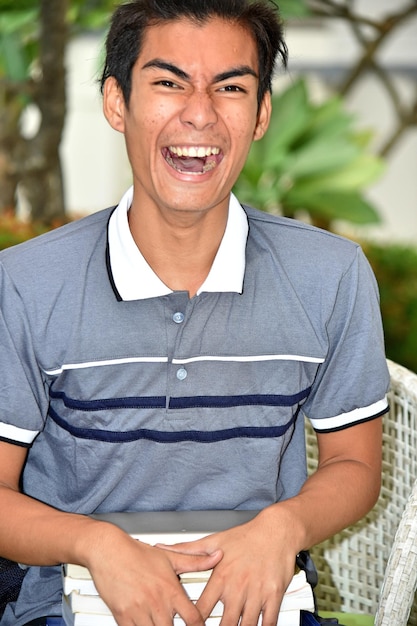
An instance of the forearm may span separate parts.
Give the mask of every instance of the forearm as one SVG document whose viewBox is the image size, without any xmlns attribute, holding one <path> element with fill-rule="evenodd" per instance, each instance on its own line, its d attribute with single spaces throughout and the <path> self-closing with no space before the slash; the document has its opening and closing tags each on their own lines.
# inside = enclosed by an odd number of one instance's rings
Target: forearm
<svg viewBox="0 0 417 626">
<path fill-rule="evenodd" d="M 91 519 L 87 516 L 62 512 L 57 510 L 6 486 L 0 486 L 0 505 L 2 511 L 7 511 L 7 516 L 0 516 L 0 552 L 1 556 L 30 565 L 53 565 L 65 562 L 73 562 L 85 565 L 88 560 L 88 554 L 99 541 L 111 540 L 106 537 L 121 531 L 110 525 Z"/>
<path fill-rule="evenodd" d="M 15 490 L 2 486 L 0 490 L 0 508 L 10 511 L 8 521 L 0 518 L 0 554 L 22 563 L 30 565 L 53 565 L 70 562 L 86 566 L 90 572 L 100 595 L 111 610 L 118 624 L 170 622 L 174 614 L 178 613 L 186 623 L 204 626 L 200 613 L 188 597 L 178 579 L 177 574 L 182 572 L 212 569 L 222 557 L 221 553 L 191 555 L 166 552 L 136 540 L 112 524 L 91 519 L 86 516 L 61 512 L 31 499 Z"/>
<path fill-rule="evenodd" d="M 288 540 L 296 555 L 301 550 L 310 548 L 362 518 L 373 506 L 379 494 L 380 482 L 375 469 L 359 462 L 346 460 L 334 462 L 322 467 L 309 478 L 297 496 L 272 506 L 263 512 L 265 516 L 269 518 L 269 523 L 273 532 L 274 522 L 280 524 L 284 521 L 291 530 Z"/>
</svg>

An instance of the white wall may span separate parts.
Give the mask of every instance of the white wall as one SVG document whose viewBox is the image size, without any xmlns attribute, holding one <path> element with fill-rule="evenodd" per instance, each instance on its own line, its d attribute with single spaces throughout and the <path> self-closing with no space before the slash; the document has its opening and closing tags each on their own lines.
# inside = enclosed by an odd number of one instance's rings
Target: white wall
<svg viewBox="0 0 417 626">
<path fill-rule="evenodd" d="M 66 203 L 70 213 L 77 215 L 93 212 L 118 202 L 125 189 L 131 184 L 130 168 L 125 153 L 123 136 L 112 129 L 104 118 L 100 91 L 97 81 L 100 65 L 101 39 L 96 36 L 85 36 L 70 43 L 67 58 L 68 90 L 68 110 L 61 151 L 63 162 Z"/>
<path fill-rule="evenodd" d="M 117 202 L 130 183 L 131 175 L 124 148 L 123 137 L 109 127 L 101 111 L 101 98 L 96 80 L 98 75 L 102 41 L 97 36 L 85 36 L 71 43 L 68 52 L 68 113 L 62 147 L 67 205 L 70 212 L 78 215 L 94 211 Z M 417 129 L 412 129 L 401 141 L 389 159 L 385 174 L 369 191 L 369 196 L 377 204 L 384 221 L 382 227 L 359 231 L 379 238 L 417 243 Z M 288 29 L 287 38 L 290 51 L 290 73 L 308 72 L 313 89 L 325 91 L 323 77 L 340 73 L 359 52 L 349 31 L 341 20 L 312 27 L 308 25 Z M 417 78 L 417 18 L 409 21 L 381 51 L 381 56 L 391 69 L 405 97 L 415 97 Z M 393 125 L 392 110 L 376 79 L 369 77 L 356 89 L 347 102 L 348 108 L 357 114 L 358 124 L 375 130 L 375 147 L 381 144 Z M 363 13 L 375 18 L 393 10 L 392 0 L 356 0 Z M 394 9 L 409 4 L 409 0 L 396 0 Z"/>
</svg>

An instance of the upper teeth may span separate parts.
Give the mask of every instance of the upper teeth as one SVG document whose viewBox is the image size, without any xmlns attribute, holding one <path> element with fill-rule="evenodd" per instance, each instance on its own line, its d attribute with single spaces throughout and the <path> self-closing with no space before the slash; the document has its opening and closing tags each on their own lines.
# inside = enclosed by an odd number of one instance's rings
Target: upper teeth
<svg viewBox="0 0 417 626">
<path fill-rule="evenodd" d="M 187 147 L 169 146 L 169 151 L 178 156 L 193 157 L 198 157 L 200 158 L 212 155 L 218 155 L 221 149 L 214 147 Z"/>
</svg>

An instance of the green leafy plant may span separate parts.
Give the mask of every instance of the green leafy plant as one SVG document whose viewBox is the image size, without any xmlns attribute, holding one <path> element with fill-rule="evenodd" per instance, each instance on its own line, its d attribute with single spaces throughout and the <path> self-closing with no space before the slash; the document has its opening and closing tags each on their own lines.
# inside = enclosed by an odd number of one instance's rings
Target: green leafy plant
<svg viewBox="0 0 417 626">
<path fill-rule="evenodd" d="M 264 210 L 294 217 L 302 211 L 307 213 L 314 224 L 330 230 L 335 220 L 342 220 L 359 224 L 379 223 L 380 219 L 377 210 L 364 196 L 364 188 L 383 172 L 383 162 L 367 149 L 371 137 L 369 133 L 356 131 L 354 127 L 354 118 L 345 111 L 341 99 L 335 95 L 319 105 L 309 99 L 305 80 L 299 79 L 283 92 L 273 97 L 273 113 L 269 129 L 263 139 L 253 144 L 246 165 L 235 187 L 239 199 Z"/>
<path fill-rule="evenodd" d="M 27 2 L 27 6 L 18 10 L 0 5 L 0 76 L 5 77 L 17 81 L 25 80 L 28 76 L 29 68 L 37 52 L 36 37 L 36 24 L 38 17 L 39 11 L 34 2 Z"/>
<path fill-rule="evenodd" d="M 410 246 L 395 244 L 378 244 L 365 241 L 362 245 L 375 273 L 379 286 L 387 356 L 393 360 L 416 372 L 417 370 L 417 249 Z"/>
<path fill-rule="evenodd" d="M 0 250 L 16 245 L 43 233 L 47 231 L 45 227 L 38 223 L 24 221 L 17 218 L 12 211 L 1 213 L 0 216 Z M 55 226 L 61 225 L 57 223 Z"/>
<path fill-rule="evenodd" d="M 118 0 L 18 0 L 0 0 L 0 213 L 14 209 L 17 187 L 23 190 L 30 212 L 31 219 L 49 224 L 65 216 L 65 204 L 59 146 L 63 130 L 66 110 L 65 50 L 69 38 L 81 32 L 95 30 L 103 33 L 109 22 L 111 12 Z M 30 108 L 37 111 L 39 122 L 37 129 L 28 137 L 24 132 L 23 116 Z"/>
<path fill-rule="evenodd" d="M 311 9 L 306 4 L 305 0 L 279 0 L 279 10 L 284 22 L 293 19 L 309 17 L 312 15 Z"/>
</svg>

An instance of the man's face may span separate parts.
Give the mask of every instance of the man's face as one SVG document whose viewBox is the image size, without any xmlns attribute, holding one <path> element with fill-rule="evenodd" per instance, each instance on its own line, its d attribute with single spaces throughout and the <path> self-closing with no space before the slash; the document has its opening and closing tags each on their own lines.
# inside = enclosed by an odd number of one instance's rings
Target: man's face
<svg viewBox="0 0 417 626">
<path fill-rule="evenodd" d="M 226 208 L 229 194 L 244 164 L 252 141 L 262 136 L 268 124 L 270 109 L 269 93 L 258 110 L 257 98 L 258 80 L 258 58 L 256 44 L 246 30 L 221 19 L 215 18 L 200 26 L 185 18 L 150 27 L 146 32 L 142 49 L 132 72 L 132 88 L 130 100 L 126 107 L 116 82 L 111 78 L 105 89 L 105 113 L 112 126 L 125 134 L 127 149 L 133 171 L 135 192 L 134 206 L 146 211 L 154 209 L 164 212 L 204 212 L 214 207 Z"/>
</svg>

